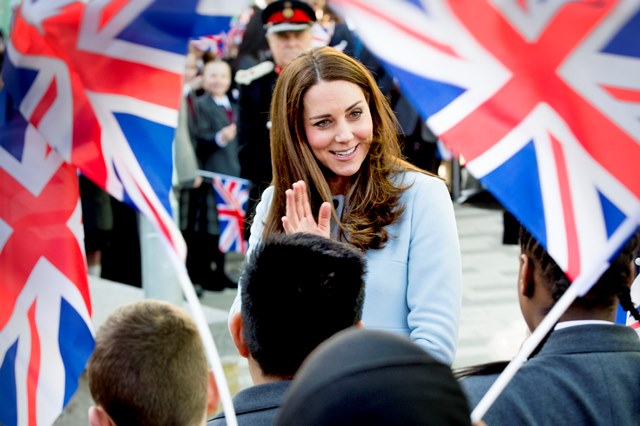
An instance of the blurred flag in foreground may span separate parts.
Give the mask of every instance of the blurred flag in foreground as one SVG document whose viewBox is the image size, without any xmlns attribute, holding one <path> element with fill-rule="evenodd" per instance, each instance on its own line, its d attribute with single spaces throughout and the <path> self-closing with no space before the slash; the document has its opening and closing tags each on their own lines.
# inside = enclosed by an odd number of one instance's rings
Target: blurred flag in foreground
<svg viewBox="0 0 640 426">
<path fill-rule="evenodd" d="M 188 40 L 192 37 L 223 31 L 245 2 L 149 0 L 24 1 L 16 8 L 3 66 L 4 91 L 0 106 L 0 336 L 0 424 L 52 424 L 77 387 L 77 381 L 92 350 L 91 305 L 83 256 L 81 215 L 78 192 L 77 169 L 116 198 L 134 206 L 155 225 L 168 242 L 179 266 L 185 256 L 186 246 L 172 218 L 169 200 L 172 170 L 172 144 L 182 89 L 182 81 Z M 203 334 L 209 355 L 216 347 Z M 221 392 L 226 409 L 228 405 L 228 388 Z M 204 317 L 198 304 L 192 310 Z"/>
<path fill-rule="evenodd" d="M 353 22 L 360 37 L 397 79 L 402 90 L 445 143 L 467 160 L 466 167 L 532 232 L 571 279 L 596 270 L 616 253 L 638 225 L 640 214 L 640 183 L 637 166 L 640 153 L 640 2 L 635 0 L 569 1 L 413 0 L 335 0 L 330 3 Z"/>
<path fill-rule="evenodd" d="M 76 390 L 77 382 L 94 347 L 91 306 L 83 249 L 83 234 L 76 168 L 64 162 L 56 152 L 51 150 L 33 127 L 25 122 L 17 111 L 13 110 L 6 90 L 0 93 L 0 372 L 0 425 L 48 425 L 53 423 Z"/>
</svg>

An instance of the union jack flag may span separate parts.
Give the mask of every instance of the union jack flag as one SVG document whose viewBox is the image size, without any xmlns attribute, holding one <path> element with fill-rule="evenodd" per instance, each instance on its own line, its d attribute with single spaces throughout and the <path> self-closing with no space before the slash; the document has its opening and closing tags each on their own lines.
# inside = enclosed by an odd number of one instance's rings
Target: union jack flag
<svg viewBox="0 0 640 426">
<path fill-rule="evenodd" d="M 50 149 L 32 125 L 28 124 L 13 107 L 5 90 L 0 95 L 0 241 L 0 360 L 0 425 L 19 425 L 52 424 L 77 388 L 77 381 L 94 346 L 90 296 L 82 244 L 83 234 L 76 167 L 66 164 L 58 154 Z"/>
<path fill-rule="evenodd" d="M 640 154 L 640 4 L 637 0 L 558 1 L 510 0 L 333 0 L 332 4 L 350 19 L 367 47 L 380 58 L 432 129 L 447 145 L 466 159 L 466 166 L 537 238 L 572 280 L 584 273 L 591 274 L 616 253 L 640 222 L 640 182 L 637 165 Z"/>
<path fill-rule="evenodd" d="M 219 246 L 220 251 L 224 253 L 231 252 L 245 253 L 247 248 L 247 243 L 244 237 L 244 221 L 249 193 L 248 191 L 249 185 L 248 180 L 236 177 L 215 173 L 207 173 L 207 177 L 211 177 L 216 196 L 218 215 L 218 221 L 220 229 Z"/>
<path fill-rule="evenodd" d="M 225 52 L 227 43 L 226 40 L 227 36 L 224 32 L 219 34 L 202 36 L 196 39 L 191 40 L 190 44 L 200 51 L 203 52 L 211 52 L 216 55 L 222 56 Z"/>
<path fill-rule="evenodd" d="M 0 103 L 0 276 L 0 419 L 2 425 L 52 424 L 77 388 L 77 381 L 94 346 L 90 298 L 83 251 L 81 215 L 76 168 L 114 196 L 138 209 L 162 232 L 180 260 L 185 258 L 186 246 L 172 218 L 168 195 L 171 187 L 173 131 L 176 126 L 188 38 L 226 29 L 233 14 L 243 4 L 208 0 L 138 0 L 48 1 L 24 0 L 14 14 L 3 70 L 5 91 Z"/>
</svg>

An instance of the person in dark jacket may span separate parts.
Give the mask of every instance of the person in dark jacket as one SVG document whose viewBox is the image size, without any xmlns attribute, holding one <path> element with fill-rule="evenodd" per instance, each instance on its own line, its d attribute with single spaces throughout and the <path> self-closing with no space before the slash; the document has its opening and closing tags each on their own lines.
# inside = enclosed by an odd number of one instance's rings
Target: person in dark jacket
<svg viewBox="0 0 640 426">
<path fill-rule="evenodd" d="M 238 112 L 237 104 L 228 94 L 231 83 L 231 69 L 228 63 L 221 60 L 214 60 L 206 63 L 203 72 L 203 87 L 206 93 L 197 98 L 195 111 L 190 117 L 190 130 L 199 168 L 203 171 L 223 174 L 231 176 L 240 176 L 236 119 Z M 186 213 L 181 216 L 183 232 L 189 248 L 187 258 L 187 268 L 193 282 L 209 290 L 219 290 L 236 287 L 236 283 L 225 274 L 225 254 L 219 250 L 218 243 L 220 232 L 215 191 L 209 177 L 205 179 L 201 185 L 187 192 L 184 196 L 188 197 Z M 216 266 L 215 272 L 210 268 L 213 261 Z"/>
<path fill-rule="evenodd" d="M 245 70 L 239 70 L 236 74 L 235 80 L 240 90 L 239 103 L 238 136 L 240 148 L 239 154 L 241 169 L 241 176 L 251 182 L 247 214 L 246 238 L 248 239 L 251 220 L 255 206 L 261 194 L 270 184 L 272 177 L 269 137 L 270 120 L 269 115 L 271 99 L 276 80 L 281 70 L 299 54 L 311 48 L 312 42 L 311 28 L 316 19 L 313 9 L 304 2 L 292 0 L 293 1 L 276 1 L 268 5 L 261 14 L 266 34 L 266 38 L 274 61 L 265 61 Z"/>
</svg>

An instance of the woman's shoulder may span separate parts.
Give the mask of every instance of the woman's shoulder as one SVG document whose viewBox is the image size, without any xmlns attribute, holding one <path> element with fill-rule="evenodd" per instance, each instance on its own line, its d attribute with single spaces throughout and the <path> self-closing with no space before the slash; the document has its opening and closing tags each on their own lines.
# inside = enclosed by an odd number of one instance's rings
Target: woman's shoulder
<svg viewBox="0 0 640 426">
<path fill-rule="evenodd" d="M 418 187 L 427 186 L 439 186 L 443 185 L 446 186 L 445 182 L 439 177 L 426 172 L 422 172 L 409 169 L 403 169 L 395 172 L 392 178 L 397 184 L 404 186 L 420 186 Z"/>
<path fill-rule="evenodd" d="M 271 185 L 265 189 L 262 193 L 261 196 L 261 200 L 268 201 L 269 201 L 272 199 L 275 189 L 273 185 Z"/>
<path fill-rule="evenodd" d="M 412 170 L 405 170 L 397 173 L 394 177 L 398 186 L 405 188 L 401 197 L 402 202 L 413 210 L 426 212 L 426 209 L 432 209 L 436 206 L 443 206 L 447 204 L 451 204 L 451 197 L 450 192 L 444 180 L 437 176 L 430 174 Z"/>
</svg>

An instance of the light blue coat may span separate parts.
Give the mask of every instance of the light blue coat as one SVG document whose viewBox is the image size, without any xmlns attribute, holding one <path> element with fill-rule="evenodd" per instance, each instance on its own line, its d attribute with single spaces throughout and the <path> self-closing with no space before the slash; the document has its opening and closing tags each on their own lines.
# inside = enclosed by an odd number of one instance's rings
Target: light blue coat
<svg viewBox="0 0 640 426">
<path fill-rule="evenodd" d="M 367 271 L 363 320 L 366 328 L 379 329 L 406 335 L 438 359 L 450 365 L 455 357 L 461 302 L 462 280 L 459 242 L 453 207 L 447 187 L 440 179 L 420 173 L 409 171 L 397 174 L 396 179 L 404 185 L 413 183 L 401 196 L 400 202 L 404 207 L 404 211 L 398 221 L 387 228 L 391 238 L 382 249 L 366 251 Z M 272 199 L 274 188 L 270 186 L 262 195 L 251 230 L 248 256 L 262 237 L 264 222 Z M 239 290 L 230 312 L 237 312 L 240 308 Z"/>
</svg>

